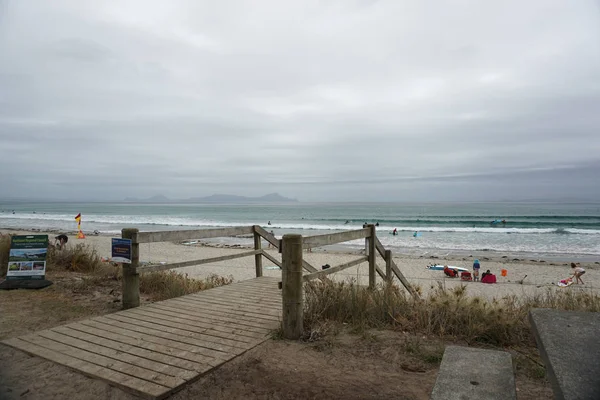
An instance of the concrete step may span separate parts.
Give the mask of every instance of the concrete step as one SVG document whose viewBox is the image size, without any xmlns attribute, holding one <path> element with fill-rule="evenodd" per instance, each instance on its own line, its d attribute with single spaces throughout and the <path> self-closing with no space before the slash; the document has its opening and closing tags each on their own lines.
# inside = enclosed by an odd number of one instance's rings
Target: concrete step
<svg viewBox="0 0 600 400">
<path fill-rule="evenodd" d="M 456 346 L 447 346 L 445 350 L 435 385 L 431 395 L 431 400 L 516 400 L 516 389 L 512 359 L 509 353 L 502 351 L 488 350 Z"/>
<path fill-rule="evenodd" d="M 546 374 L 552 385 L 555 398 L 567 400 L 600 400 L 600 341 L 598 337 L 600 333 L 600 312 L 584 312 L 564 311 L 545 309 L 534 309 L 530 311 L 529 317 L 539 350 L 546 367 Z"/>
</svg>

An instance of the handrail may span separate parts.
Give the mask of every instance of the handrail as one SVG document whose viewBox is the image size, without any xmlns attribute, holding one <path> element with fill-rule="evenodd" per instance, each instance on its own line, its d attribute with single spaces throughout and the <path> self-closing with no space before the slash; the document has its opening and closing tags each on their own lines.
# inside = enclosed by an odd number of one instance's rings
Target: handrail
<svg viewBox="0 0 600 400">
<path fill-rule="evenodd" d="M 136 272 L 140 273 L 161 271 L 166 270 L 199 265 L 223 261 L 245 257 L 254 255 L 258 254 L 262 254 L 262 250 L 253 250 L 245 252 L 233 254 L 217 257 L 174 263 L 159 265 L 151 265 L 139 267 L 136 268 Z"/>
<path fill-rule="evenodd" d="M 303 281 L 305 282 L 322 277 L 329 274 L 335 273 L 354 266 L 362 263 L 368 261 L 368 256 L 363 256 L 358 259 L 333 267 L 320 271 L 315 272 L 307 275 L 303 275 Z"/>
<path fill-rule="evenodd" d="M 370 228 L 364 228 L 356 230 L 347 231 L 330 234 L 319 235 L 311 236 L 303 238 L 303 249 L 308 249 L 340 243 L 344 242 L 363 238 L 367 238 L 371 236 Z"/>
<path fill-rule="evenodd" d="M 272 262 L 276 265 L 281 269 L 282 267 L 282 263 L 263 250 L 262 253 L 263 256 Z"/>
<path fill-rule="evenodd" d="M 281 240 L 276 239 L 274 235 L 272 235 L 263 228 L 257 225 L 254 226 L 254 231 L 276 248 L 277 248 L 280 254 L 282 250 L 281 247 Z M 306 270 L 310 272 L 317 272 L 318 270 L 313 266 L 309 263 L 303 259 L 302 263 L 302 267 Z M 264 252 L 262 256 L 264 256 L 274 262 L 273 259 L 269 258 Z"/>
<path fill-rule="evenodd" d="M 393 260 L 394 259 L 387 260 L 385 254 L 385 249 L 383 245 L 377 237 L 376 242 L 376 248 L 379 253 L 390 265 L 391 269 L 403 285 L 411 295 L 415 296 L 417 295 L 408 282 Z"/>
<path fill-rule="evenodd" d="M 241 226 L 239 227 L 217 228 L 194 230 L 165 231 L 149 232 L 141 232 L 137 233 L 137 243 L 144 243 L 161 242 L 172 241 L 176 241 L 192 239 L 202 239 L 231 236 L 248 235 L 253 233 L 253 226 Z"/>
</svg>

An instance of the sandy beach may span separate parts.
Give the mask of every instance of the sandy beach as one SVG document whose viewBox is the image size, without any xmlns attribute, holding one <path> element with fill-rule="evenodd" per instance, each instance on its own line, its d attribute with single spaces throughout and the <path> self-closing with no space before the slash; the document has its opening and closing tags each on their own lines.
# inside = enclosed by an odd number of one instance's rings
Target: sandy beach
<svg viewBox="0 0 600 400">
<path fill-rule="evenodd" d="M 571 275 L 570 264 L 551 260 L 517 259 L 508 254 L 495 258 L 489 258 L 484 255 L 472 254 L 472 257 L 457 257 L 435 258 L 396 255 L 394 260 L 407 279 L 413 284 L 421 287 L 424 292 L 440 284 L 449 288 L 465 284 L 470 295 L 480 295 L 488 298 L 527 294 L 542 293 L 548 289 L 565 290 L 592 290 L 596 291 L 600 289 L 600 262 L 580 263 L 587 270 L 582 278 L 586 285 L 572 285 L 568 288 L 558 288 L 555 283 Z M 248 250 L 240 247 L 232 248 L 219 245 L 186 245 L 168 242 L 140 244 L 140 262 L 157 263 L 170 263 L 222 256 Z M 255 278 L 254 260 L 252 256 L 211 264 L 180 268 L 175 271 L 194 277 L 202 278 L 212 274 L 223 276 L 231 276 L 237 281 Z M 479 282 L 463 282 L 458 279 L 446 278 L 442 271 L 427 270 L 426 266 L 434 263 L 462 267 L 470 269 L 474 258 L 480 259 L 482 272 L 488 269 L 497 276 L 497 284 L 483 284 Z M 356 259 L 358 253 L 340 252 L 338 247 L 333 251 L 327 247 L 304 253 L 304 259 L 318 269 L 327 263 L 332 267 Z M 88 235 L 86 239 L 80 239 L 70 236 L 68 246 L 74 246 L 81 243 L 94 247 L 101 257 L 110 257 L 111 237 Z M 355 279 L 361 284 L 366 284 L 368 280 L 368 263 L 362 264 L 328 276 L 334 279 L 341 280 Z M 267 259 L 263 258 L 263 272 L 265 276 L 281 277 L 281 270 Z M 272 256 L 281 259 L 276 249 L 269 249 L 266 241 L 263 246 Z M 378 257 L 377 262 L 380 269 L 385 270 L 385 264 L 382 258 Z M 501 269 L 507 269 L 507 277 L 501 276 Z M 33 233 L 11 231 L 9 233 Z M 523 283 L 518 283 L 526 276 Z M 49 234 L 52 239 L 54 234 Z"/>
</svg>

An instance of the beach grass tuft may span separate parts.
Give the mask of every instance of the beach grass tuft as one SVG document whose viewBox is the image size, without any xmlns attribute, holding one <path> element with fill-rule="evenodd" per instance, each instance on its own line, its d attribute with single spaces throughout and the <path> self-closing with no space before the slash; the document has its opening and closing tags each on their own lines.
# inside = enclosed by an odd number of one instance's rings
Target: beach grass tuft
<svg viewBox="0 0 600 400">
<path fill-rule="evenodd" d="M 356 331 L 363 331 L 374 328 L 389 328 L 411 333 L 429 335 L 501 347 L 506 346 L 535 345 L 527 317 L 529 310 L 533 308 L 548 308 L 578 311 L 600 311 L 600 296 L 590 291 L 580 290 L 554 290 L 550 288 L 543 293 L 526 296 L 507 296 L 491 300 L 467 295 L 465 286 L 460 286 L 449 290 L 441 285 L 435 287 L 425 295 L 415 299 L 396 285 L 379 284 L 374 290 L 356 284 L 354 280 L 338 282 L 325 279 L 321 281 L 311 281 L 305 284 L 305 308 L 304 321 L 308 338 L 312 329 L 321 330 L 324 320 L 346 324 Z"/>
<path fill-rule="evenodd" d="M 75 272 L 92 273 L 100 269 L 103 264 L 100 257 L 95 249 L 89 245 L 81 243 L 74 246 L 68 246 L 61 250 L 53 246 L 50 246 L 47 257 L 48 269 L 63 270 Z"/>
<path fill-rule="evenodd" d="M 227 285 L 233 282 L 233 276 L 223 277 L 215 275 L 210 275 L 204 279 L 197 279 L 191 278 L 186 274 L 180 274 L 174 271 L 149 272 L 140 275 L 140 292 L 146 294 L 150 295 L 151 299 L 155 301 L 165 300 L 171 298 L 185 295 L 216 287 Z"/>
</svg>

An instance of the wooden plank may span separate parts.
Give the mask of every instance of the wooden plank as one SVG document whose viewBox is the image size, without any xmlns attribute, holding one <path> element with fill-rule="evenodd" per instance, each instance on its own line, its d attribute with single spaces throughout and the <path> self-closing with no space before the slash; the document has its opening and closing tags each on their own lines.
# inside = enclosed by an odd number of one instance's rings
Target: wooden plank
<svg viewBox="0 0 600 400">
<path fill-rule="evenodd" d="M 246 296 L 236 297 L 228 295 L 221 295 L 217 296 L 190 296 L 203 301 L 208 299 L 210 303 L 217 302 L 220 304 L 241 305 L 252 307 L 255 309 L 267 311 L 268 313 L 280 314 L 282 307 L 280 298 L 278 302 L 268 300 L 260 297 L 252 297 Z"/>
<path fill-rule="evenodd" d="M 167 320 L 190 325 L 197 328 L 200 328 L 199 331 L 209 337 L 205 340 L 228 346 L 237 347 L 247 347 L 246 343 L 252 343 L 256 341 L 256 337 L 241 335 L 230 334 L 213 330 L 208 323 L 196 320 L 195 317 L 187 314 L 178 313 L 177 311 L 159 307 L 154 307 L 148 314 L 160 319 Z"/>
<path fill-rule="evenodd" d="M 120 388 L 126 391 L 147 399 L 161 399 L 170 394 L 170 389 L 166 387 L 143 380 L 86 362 L 24 341 L 18 338 L 13 338 L 4 341 L 6 344 L 26 352 L 26 353 L 46 359 L 63 365 L 94 379 L 100 379 Z"/>
<path fill-rule="evenodd" d="M 101 317 L 97 317 L 90 320 L 79 321 L 83 324 L 96 327 L 103 326 L 103 329 L 120 335 L 127 336 L 152 343 L 163 345 L 187 352 L 196 353 L 215 359 L 211 364 L 219 365 L 222 362 L 226 361 L 234 356 L 233 354 L 181 342 L 164 337 L 164 335 L 157 335 L 142 328 L 138 330 L 132 329 L 126 324 L 116 320 L 112 320 Z"/>
<path fill-rule="evenodd" d="M 369 228 L 362 228 L 364 229 L 353 230 L 330 234 L 318 235 L 306 237 L 303 238 L 303 249 L 307 249 L 324 246 L 345 242 L 363 238 L 367 238 L 371 235 Z"/>
<path fill-rule="evenodd" d="M 148 322 L 148 320 L 152 321 L 152 318 L 147 318 L 143 316 L 131 315 L 133 316 L 125 316 L 114 314 L 108 314 L 107 318 L 118 321 L 122 323 L 128 324 L 128 329 L 140 331 L 138 330 L 142 329 L 157 336 L 165 337 L 171 340 L 175 340 L 184 343 L 188 343 L 197 346 L 215 350 L 227 354 L 237 355 L 247 350 L 240 348 L 233 348 L 229 351 L 222 350 L 222 346 L 202 339 L 202 334 L 173 326 L 168 324 L 164 325 L 152 322 Z"/>
<path fill-rule="evenodd" d="M 386 279 L 386 275 L 384 273 L 379 267 L 380 266 L 376 266 L 376 271 L 380 277 L 384 280 Z"/>
<path fill-rule="evenodd" d="M 121 361 L 119 354 L 115 354 L 114 357 L 109 357 L 74 347 L 69 341 L 65 344 L 63 336 L 51 331 L 44 331 L 44 336 L 36 335 L 30 335 L 20 338 L 23 340 L 54 351 L 94 364 L 129 375 L 170 388 L 175 388 L 185 383 L 185 380 L 174 376 L 167 375 L 129 363 Z"/>
<path fill-rule="evenodd" d="M 156 345 L 146 344 L 140 341 L 137 345 L 126 344 L 120 340 L 116 340 L 117 335 L 102 331 L 94 330 L 91 328 L 74 324 L 69 324 L 66 326 L 52 328 L 51 330 L 56 332 L 92 343 L 98 344 L 106 347 L 136 355 L 193 372 L 194 371 L 203 372 L 211 368 L 208 364 L 195 362 L 179 357 L 179 354 L 167 354 L 153 350 Z M 74 325 L 79 329 L 72 329 Z M 109 339 L 105 336 L 111 336 Z"/>
<path fill-rule="evenodd" d="M 307 275 L 303 275 L 303 281 L 306 282 L 310 280 L 320 278 L 324 276 L 338 272 L 343 270 L 357 265 L 363 263 L 368 260 L 368 256 L 364 256 L 357 259 L 340 265 L 335 267 L 333 267 L 320 271 Z"/>
<path fill-rule="evenodd" d="M 277 288 L 277 282 L 273 283 L 269 283 L 269 285 L 260 287 L 255 285 L 236 285 L 235 288 L 225 288 L 225 287 L 210 289 L 211 291 L 220 292 L 226 292 L 227 294 L 246 293 L 250 294 L 254 293 L 261 294 L 264 296 L 272 297 L 276 298 L 281 296 Z M 193 294 L 208 293 L 204 291 L 200 291 Z"/>
<path fill-rule="evenodd" d="M 167 312 L 177 313 L 178 316 L 196 321 L 205 324 L 211 336 L 220 337 L 226 339 L 235 339 L 239 336 L 245 336 L 254 339 L 263 339 L 269 334 L 270 330 L 245 326 L 241 326 L 238 324 L 231 322 L 216 321 L 200 311 L 188 310 L 183 311 L 174 307 L 161 306 L 157 308 Z"/>
<path fill-rule="evenodd" d="M 213 311 L 217 311 L 238 316 L 248 317 L 260 322 L 263 320 L 267 323 L 270 321 L 277 321 L 280 319 L 278 315 L 272 315 L 253 310 L 247 311 L 240 307 L 237 307 L 233 305 L 220 305 L 215 303 L 209 304 L 206 302 L 196 298 L 191 297 L 187 297 L 181 300 L 191 302 L 197 306 L 205 306 Z"/>
<path fill-rule="evenodd" d="M 248 325 L 247 321 L 234 318 L 229 318 L 232 320 L 218 321 L 213 315 L 208 313 L 204 309 L 189 307 L 184 307 L 188 305 L 186 303 L 178 305 L 174 304 L 156 305 L 156 308 L 163 309 L 168 311 L 179 312 L 183 315 L 201 316 L 214 332 L 213 335 L 220 335 L 216 332 L 221 332 L 221 334 L 240 334 L 252 337 L 260 337 L 260 335 L 265 335 L 271 330 L 259 324 Z M 154 310 L 154 304 L 152 307 L 148 306 L 148 308 Z"/>
<path fill-rule="evenodd" d="M 244 348 L 248 346 L 241 341 L 235 341 L 239 344 L 233 346 L 230 344 L 222 344 L 221 340 L 226 338 L 215 336 L 211 333 L 204 333 L 208 330 L 200 323 L 180 317 L 173 317 L 162 313 L 157 313 L 155 309 L 151 312 L 145 311 L 129 315 L 133 318 L 140 319 L 149 322 L 154 322 L 162 325 L 171 326 L 194 333 L 197 337 L 212 343 L 213 348 L 217 348 L 227 352 L 232 351 L 232 348 Z M 207 312 L 207 316 L 214 317 L 214 314 L 209 316 Z M 176 318 L 180 318 L 182 320 L 175 320 Z M 248 323 L 248 321 L 243 321 L 244 323 Z M 234 321 L 226 321 L 229 322 L 236 322 Z M 225 317 L 218 316 L 218 317 L 225 318 Z"/>
<path fill-rule="evenodd" d="M 87 340 L 64 335 L 50 330 L 37 332 L 37 335 L 86 351 L 111 358 L 115 358 L 128 363 L 166 375 L 180 378 L 186 381 L 193 378 L 196 374 L 194 371 L 188 370 L 152 360 L 137 354 L 128 353 L 87 341 Z"/>
<path fill-rule="evenodd" d="M 203 306 L 201 304 L 196 306 L 195 310 L 204 312 L 207 317 L 210 317 L 216 320 L 237 323 L 241 325 L 263 329 L 272 329 L 271 327 L 274 323 L 267 321 L 258 321 L 254 318 L 250 318 L 238 315 L 234 315 L 229 313 L 217 310 L 214 310 L 209 307 Z M 182 306 L 190 304 L 184 300 L 181 300 Z"/>
<path fill-rule="evenodd" d="M 253 230 L 252 226 L 242 226 L 238 227 L 218 228 L 209 229 L 191 230 L 164 231 L 156 232 L 138 232 L 138 243 L 145 243 L 188 240 L 195 239 L 203 239 L 221 237 L 227 237 L 252 234 Z"/>
<path fill-rule="evenodd" d="M 276 239 L 276 237 L 269 232 L 267 231 L 263 228 L 257 225 L 253 226 L 255 232 L 257 233 L 263 238 L 277 249 L 281 248 L 280 247 L 280 240 Z"/>
<path fill-rule="evenodd" d="M 263 250 L 253 250 L 245 252 L 232 254 L 217 257 L 181 262 L 177 263 L 173 263 L 161 265 L 150 265 L 138 267 L 136 272 L 141 273 L 154 272 L 191 266 L 195 266 L 205 264 L 213 263 L 245 257 L 255 255 L 259 255 Z"/>
<path fill-rule="evenodd" d="M 159 310 L 156 309 L 151 312 L 146 312 L 134 313 L 131 317 L 143 320 L 149 322 L 153 320 L 154 323 L 175 327 L 195 333 L 195 336 L 207 342 L 210 342 L 212 347 L 226 352 L 233 352 L 237 349 L 247 348 L 249 342 L 247 341 L 228 339 L 223 338 L 206 333 L 208 329 L 200 323 L 194 321 L 186 318 L 170 315 Z M 250 339 L 250 343 L 252 343 L 251 339 L 247 337 L 244 339 Z"/>
<path fill-rule="evenodd" d="M 398 278 L 410 294 L 414 297 L 418 297 L 418 295 L 412 288 L 393 260 L 392 258 L 391 263 L 391 268 L 394 273 Z M 376 244 L 376 248 L 382 257 L 385 257 L 385 248 L 377 237 Z"/>
<path fill-rule="evenodd" d="M 222 296 L 189 296 L 189 299 L 191 299 L 218 306 L 230 307 L 255 313 L 276 316 L 280 315 L 281 311 L 281 304 L 270 304 L 264 300 L 264 302 L 259 299 L 245 298 L 241 298 L 237 300 L 230 296 L 224 295 Z"/>
<path fill-rule="evenodd" d="M 272 256 L 267 252 L 264 250 L 263 249 L 262 255 L 281 269 L 282 267 L 282 263 Z"/>
</svg>

